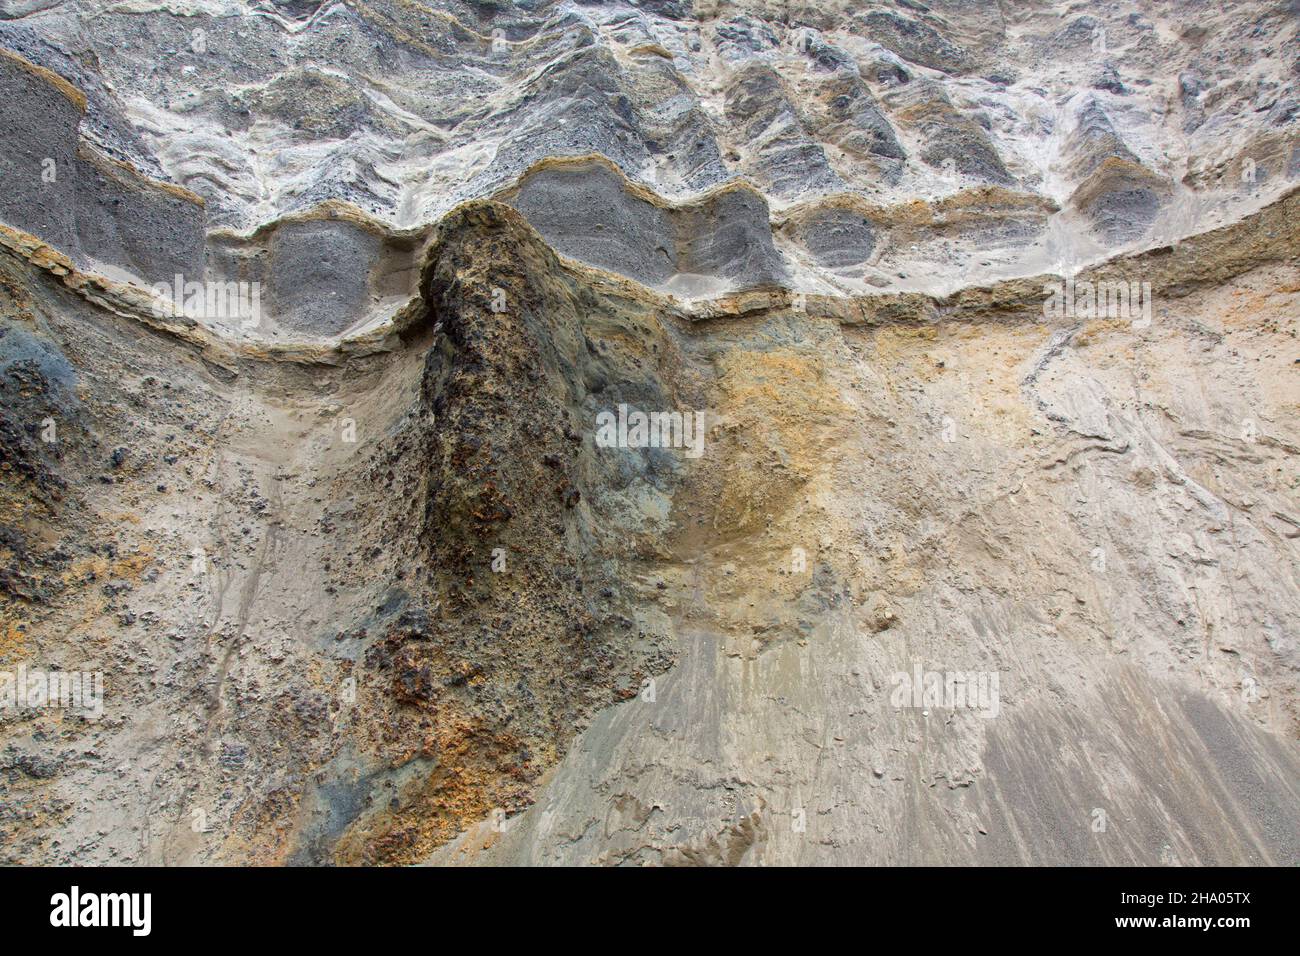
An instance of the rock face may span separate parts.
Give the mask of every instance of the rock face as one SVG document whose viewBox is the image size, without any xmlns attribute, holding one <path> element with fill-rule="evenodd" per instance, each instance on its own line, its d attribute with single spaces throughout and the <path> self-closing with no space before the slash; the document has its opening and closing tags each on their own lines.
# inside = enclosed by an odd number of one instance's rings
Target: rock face
<svg viewBox="0 0 1300 956">
<path fill-rule="evenodd" d="M 29 863 L 1168 864 L 1300 863 L 1299 503 L 1300 29 L 1291 2 L 1087 3 L 456 2 L 93 4 L 55 1 L 0 5 L 0 592 L 0 861 Z M 99 679 L 92 705 L 47 694 L 49 673 Z"/>
</svg>

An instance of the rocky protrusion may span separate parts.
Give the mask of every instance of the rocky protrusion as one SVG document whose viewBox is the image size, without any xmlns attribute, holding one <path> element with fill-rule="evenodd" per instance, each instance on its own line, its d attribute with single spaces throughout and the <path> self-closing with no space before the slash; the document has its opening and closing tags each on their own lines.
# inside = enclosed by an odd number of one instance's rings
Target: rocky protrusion
<svg viewBox="0 0 1300 956">
<path fill-rule="evenodd" d="M 7 51 L 0 50 L 0 169 L 12 187 L 0 201 L 0 219 L 33 234 L 80 263 L 122 270 L 148 283 L 171 280 L 178 272 L 199 279 L 203 268 L 204 214 L 202 200 L 185 189 L 147 177 L 126 162 L 111 158 L 79 136 L 79 127 L 86 102 L 84 96 L 59 76 Z"/>
<path fill-rule="evenodd" d="M 1074 126 L 1062 150 L 1068 178 L 1079 183 L 1069 203 L 1084 215 L 1108 242 L 1123 242 L 1138 238 L 1146 233 L 1171 194 L 1172 184 L 1146 167 L 1122 140 L 1105 111 L 1093 96 L 1081 100 L 1074 118 Z"/>
<path fill-rule="evenodd" d="M 785 275 L 785 265 L 774 246 L 766 203 L 752 188 L 738 184 L 710 192 L 693 202 L 671 207 L 649 191 L 628 182 L 608 161 L 595 157 L 559 162 L 545 162 L 527 173 L 518 187 L 502 193 L 500 198 L 516 207 L 559 252 L 592 265 L 628 276 L 653 287 L 671 289 L 689 295 L 711 294 L 777 282 Z"/>
<path fill-rule="evenodd" d="M 948 170 L 981 182 L 1010 186 L 1013 180 L 987 131 L 974 119 L 959 110 L 941 86 L 927 80 L 909 84 L 892 93 L 888 100 L 897 121 L 913 130 L 923 143 L 920 157 L 928 166 L 941 171 Z"/>
<path fill-rule="evenodd" d="M 65 251 L 73 251 L 76 242 L 75 197 L 78 127 L 85 108 L 85 98 L 62 78 L 6 50 L 0 49 L 0 174 L 6 187 L 0 195 L 0 219 L 36 236 Z"/>
<path fill-rule="evenodd" d="M 944 73 L 960 74 L 972 68 L 972 61 L 967 51 L 952 43 L 933 27 L 923 22 L 890 11 L 875 11 L 855 17 L 849 27 L 852 31 L 875 41 L 906 60 Z"/>
<path fill-rule="evenodd" d="M 768 65 L 754 62 L 739 71 L 727 88 L 725 110 L 728 121 L 734 126 L 749 156 L 740 168 L 778 196 L 797 195 L 808 191 L 821 192 L 843 188 L 843 183 L 828 163 L 824 148 L 808 134 L 797 110 L 785 92 L 779 75 Z"/>
</svg>

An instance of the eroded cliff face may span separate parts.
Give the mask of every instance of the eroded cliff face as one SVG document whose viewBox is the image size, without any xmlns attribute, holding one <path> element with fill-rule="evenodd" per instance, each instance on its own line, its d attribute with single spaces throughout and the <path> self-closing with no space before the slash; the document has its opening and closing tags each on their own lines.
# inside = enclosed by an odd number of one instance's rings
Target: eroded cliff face
<svg viewBox="0 0 1300 956">
<path fill-rule="evenodd" d="M 0 858 L 10 862 L 327 864 L 1298 863 L 1300 855 L 1300 713 L 1297 709 L 1300 195 L 1296 189 L 1297 25 L 1290 4 L 1090 6 L 961 4 L 349 4 L 252 7 L 11 4 L 0 21 L 0 155 L 10 184 L 0 221 L 0 672 L 102 674 L 102 714 L 36 701 L 0 708 Z M 260 296 L 253 311 L 209 306 L 242 281 Z"/>
</svg>

